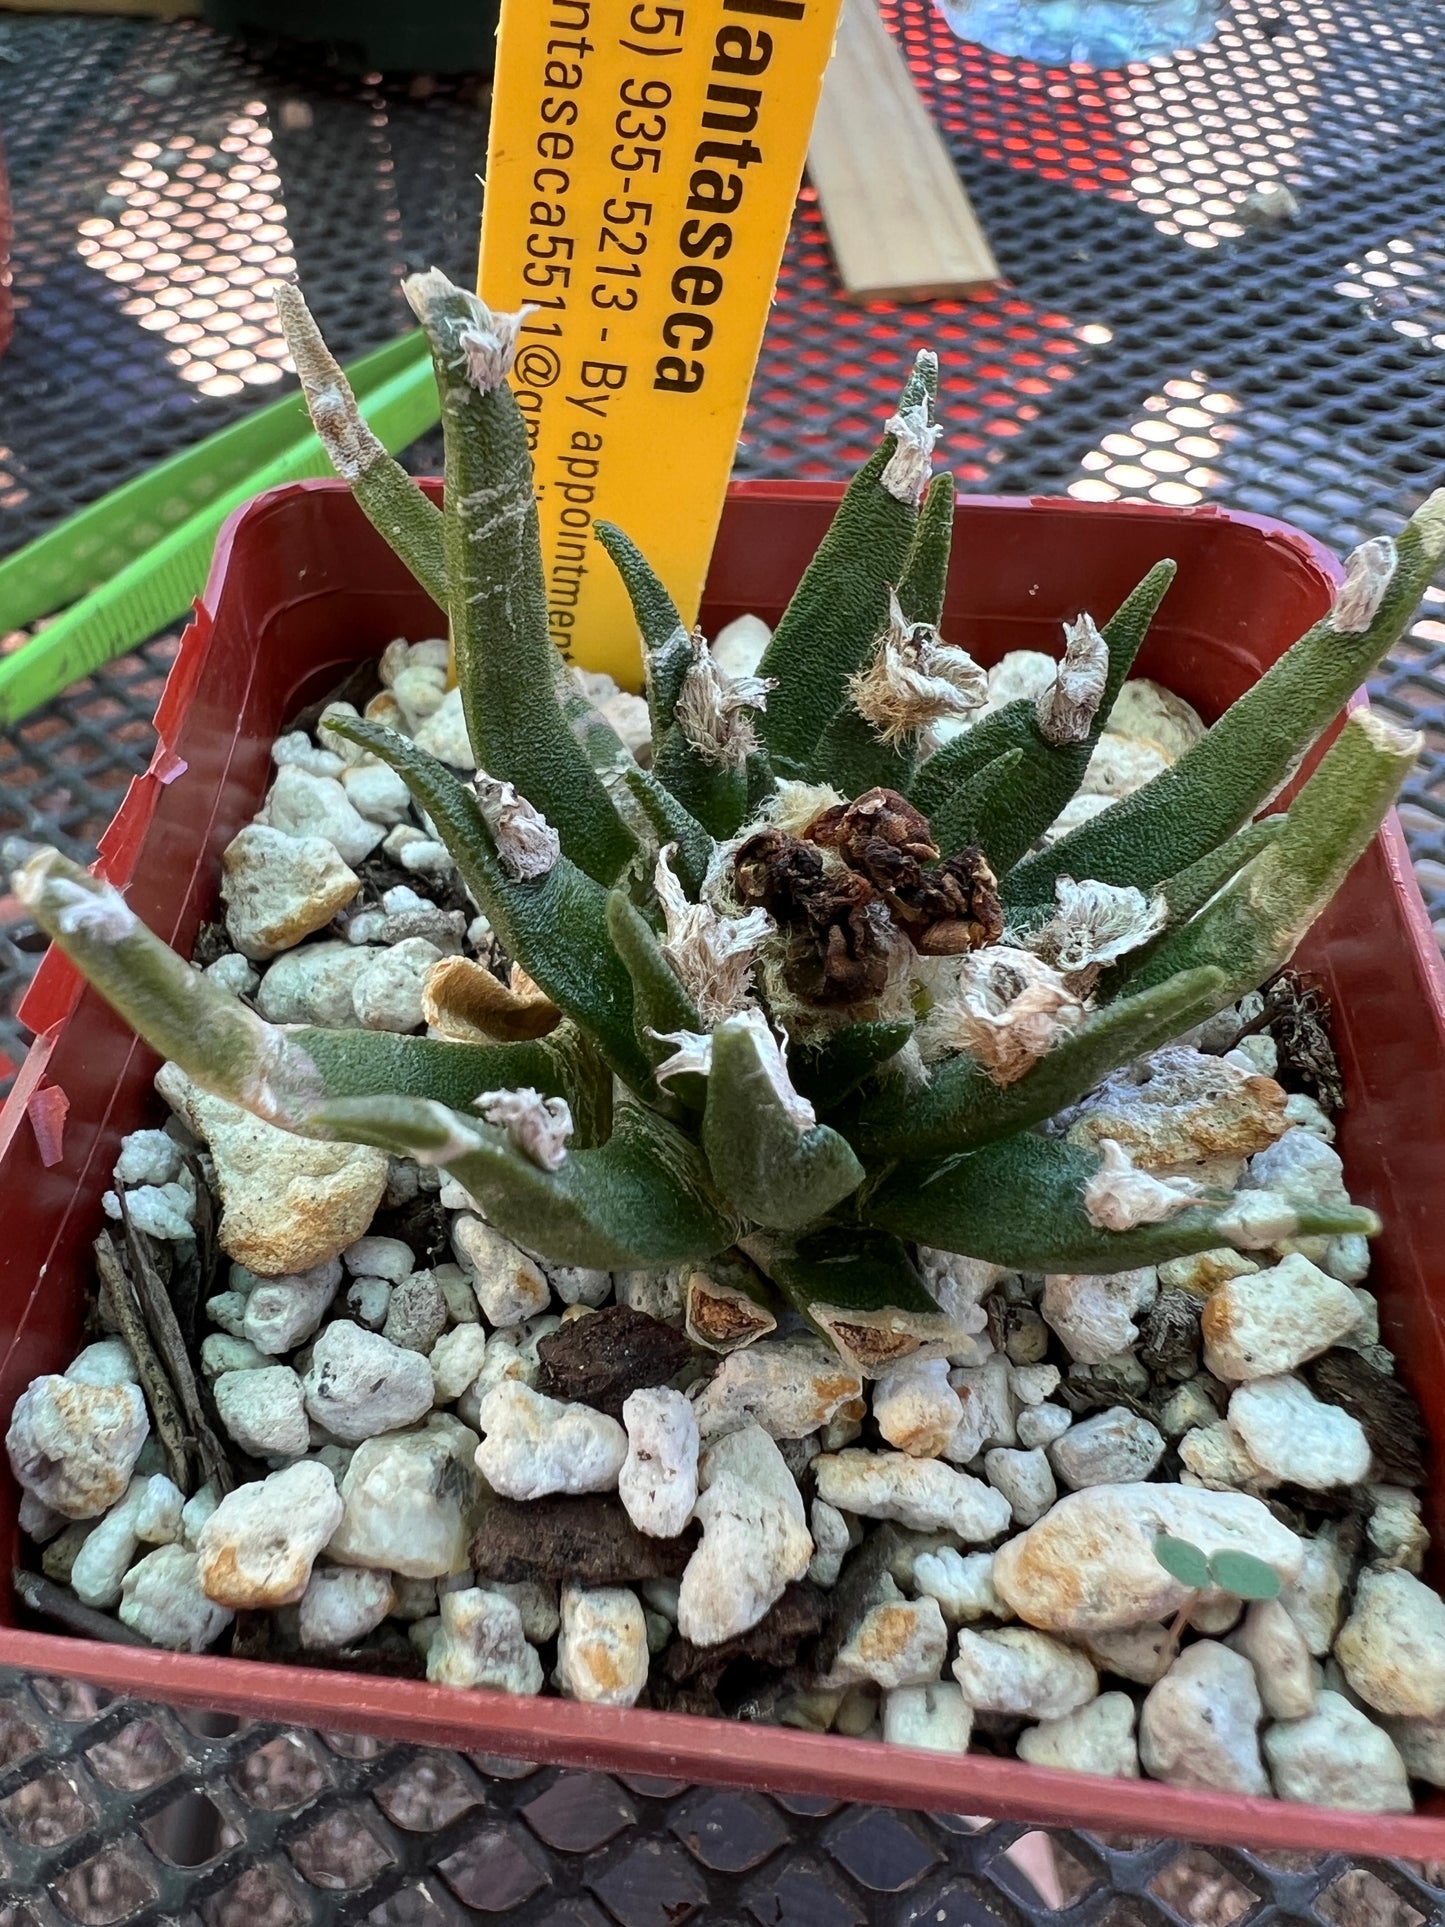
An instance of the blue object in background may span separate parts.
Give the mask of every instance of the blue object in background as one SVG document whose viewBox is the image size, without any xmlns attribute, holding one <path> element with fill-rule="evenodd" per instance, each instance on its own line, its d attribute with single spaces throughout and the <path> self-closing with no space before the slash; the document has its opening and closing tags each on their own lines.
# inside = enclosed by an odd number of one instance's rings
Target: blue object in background
<svg viewBox="0 0 1445 1927">
<path fill-rule="evenodd" d="M 958 37 L 1004 54 L 1056 67 L 1074 63 L 1114 70 L 1130 62 L 1165 56 L 1202 44 L 1215 30 L 1222 0 L 934 0 L 940 12 Z"/>
</svg>

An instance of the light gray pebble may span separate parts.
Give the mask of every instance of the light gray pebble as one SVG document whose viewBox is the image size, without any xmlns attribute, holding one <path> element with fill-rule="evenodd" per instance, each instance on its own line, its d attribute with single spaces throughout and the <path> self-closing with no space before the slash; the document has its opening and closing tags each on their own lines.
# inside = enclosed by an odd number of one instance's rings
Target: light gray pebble
<svg viewBox="0 0 1445 1927">
<path fill-rule="evenodd" d="M 1105 1484 L 1127 1484 L 1147 1480 L 1164 1453 L 1165 1441 L 1155 1425 L 1126 1408 L 1116 1407 L 1073 1425 L 1050 1447 L 1049 1456 L 1054 1469 L 1063 1484 L 1072 1489 Z"/>
<path fill-rule="evenodd" d="M 428 1271 L 413 1273 L 392 1291 L 382 1334 L 393 1343 L 428 1356 L 447 1325 L 446 1303 L 441 1291 Z"/>
<path fill-rule="evenodd" d="M 312 1418 L 342 1443 L 355 1443 L 409 1425 L 429 1412 L 433 1403 L 432 1375 L 427 1360 L 420 1353 L 399 1346 L 346 1320 L 328 1325 L 316 1341 L 304 1383 L 306 1407 Z"/>
<path fill-rule="evenodd" d="M 216 1378 L 213 1389 L 219 1416 L 230 1437 L 242 1450 L 258 1458 L 300 1458 L 308 1449 L 309 1435 L 302 1383 L 297 1373 L 287 1366 L 272 1364 L 265 1367 L 225 1372 Z"/>
<path fill-rule="evenodd" d="M 330 1258 L 302 1273 L 260 1281 L 247 1298 L 241 1332 L 258 1350 L 276 1356 L 292 1350 L 312 1336 L 317 1330 L 335 1295 L 343 1273 L 339 1259 Z"/>
</svg>

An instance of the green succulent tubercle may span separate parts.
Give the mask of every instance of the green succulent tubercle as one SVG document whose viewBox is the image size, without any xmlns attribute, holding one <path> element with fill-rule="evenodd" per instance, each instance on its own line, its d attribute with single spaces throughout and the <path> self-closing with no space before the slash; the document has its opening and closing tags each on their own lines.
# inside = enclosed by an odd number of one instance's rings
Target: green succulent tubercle
<svg viewBox="0 0 1445 1927">
<path fill-rule="evenodd" d="M 1337 604 L 1180 759 L 1133 794 L 1052 843 L 1042 836 L 1073 796 L 1175 568 L 1165 557 L 1099 623 L 1071 623 L 1065 666 L 1043 699 L 1003 705 L 929 755 L 938 717 L 980 701 L 978 669 L 938 634 L 952 523 L 952 479 L 930 476 L 936 363 L 921 354 L 879 447 L 854 479 L 752 678 L 726 675 L 629 538 L 604 522 L 596 533 L 632 598 L 646 662 L 652 755 L 640 766 L 590 705 L 550 638 L 525 427 L 506 380 L 519 323 L 433 272 L 407 284 L 436 360 L 446 441 L 445 508 L 436 512 L 395 465 L 380 461 L 296 291 L 281 309 L 318 427 L 365 510 L 448 613 L 464 713 L 480 770 L 472 782 L 375 721 L 336 727 L 402 777 L 505 947 L 563 1014 L 541 1040 L 502 1044 L 272 1025 L 184 962 L 141 924 L 114 890 L 51 850 L 30 857 L 15 885 L 43 928 L 137 1031 L 202 1087 L 291 1132 L 367 1143 L 445 1167 L 501 1231 L 558 1263 L 611 1268 L 682 1265 L 756 1274 L 869 1374 L 913 1352 L 958 1350 L 956 1327 L 928 1294 L 920 1246 L 1025 1269 L 1115 1271 L 1229 1243 L 1376 1230 L 1372 1214 L 1348 1206 L 1276 1212 L 1200 1192 L 1120 1226 L 1094 1207 L 1101 1153 L 1045 1127 L 1115 1069 L 1174 1040 L 1278 971 L 1376 830 L 1411 766 L 1416 744 L 1364 710 L 1350 716 L 1287 810 L 1268 815 L 1274 796 L 1404 629 L 1445 547 L 1445 495 L 1432 497 L 1399 536 L 1357 550 Z"/>
</svg>

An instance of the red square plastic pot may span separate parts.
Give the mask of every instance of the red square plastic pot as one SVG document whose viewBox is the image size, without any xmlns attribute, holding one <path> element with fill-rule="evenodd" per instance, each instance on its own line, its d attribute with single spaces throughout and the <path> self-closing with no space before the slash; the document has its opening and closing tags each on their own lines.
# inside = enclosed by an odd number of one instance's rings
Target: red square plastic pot
<svg viewBox="0 0 1445 1927">
<path fill-rule="evenodd" d="M 1368 1816 L 1044 1771 L 1008 1759 L 932 1755 L 789 1730 L 86 1642 L 37 1629 L 6 1584 L 0 1587 L 0 1664 L 94 1680 L 121 1692 L 330 1729 L 347 1728 L 543 1761 L 1146 1834 L 1445 1860 L 1445 1794 L 1432 1794 L 1415 1817 Z M 271 741 L 297 709 L 333 687 L 350 664 L 394 638 L 437 634 L 439 617 L 337 483 L 305 482 L 262 495 L 229 521 L 158 712 L 159 747 L 102 841 L 99 864 L 146 922 L 184 953 L 217 903 L 218 857 L 265 792 Z M 1181 564 L 1140 664 L 1213 718 L 1327 607 L 1339 572 L 1329 555 L 1297 532 L 1245 515 L 1052 501 L 964 499 L 958 508 L 945 631 L 986 663 L 1017 647 L 1057 648 L 1060 621 L 1085 608 L 1102 616 L 1166 553 Z M 1301 957 L 1330 994 L 1349 1101 L 1339 1134 L 1353 1195 L 1383 1215 L 1370 1283 L 1380 1298 L 1383 1332 L 1438 1441 L 1445 1432 L 1445 1337 L 1437 1295 L 1445 1267 L 1433 1193 L 1445 1152 L 1445 975 L 1393 821 L 1363 858 Z M 38 1373 L 61 1369 L 77 1349 L 101 1205 L 121 1134 L 157 1117 L 152 1057 L 58 956 L 44 963 L 24 1011 L 39 1036 L 0 1122 L 0 1410 Z M 703 618 L 710 631 L 744 610 L 775 620 L 829 519 L 837 488 L 755 482 L 730 492 L 708 584 Z M 0 1530 L 15 1551 L 17 1492 L 0 1483 Z M 1427 1495 L 1427 1521 L 1438 1538 L 1444 1521 L 1439 1490 Z"/>
</svg>

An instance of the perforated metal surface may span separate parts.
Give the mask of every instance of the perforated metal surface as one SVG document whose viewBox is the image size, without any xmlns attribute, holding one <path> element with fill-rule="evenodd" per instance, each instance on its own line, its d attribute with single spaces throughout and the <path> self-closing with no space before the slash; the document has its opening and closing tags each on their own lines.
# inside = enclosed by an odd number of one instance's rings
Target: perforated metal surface
<svg viewBox="0 0 1445 1927">
<path fill-rule="evenodd" d="M 925 338 L 943 354 L 947 453 L 966 488 L 1227 503 L 1289 518 L 1338 548 L 1394 526 L 1445 473 L 1445 63 L 1435 0 L 1294 0 L 1234 7 L 1210 48 L 1127 76 L 1047 72 L 959 45 L 920 0 L 883 0 L 923 91 L 952 145 L 1008 281 L 987 296 L 921 310 L 851 309 L 838 300 L 817 208 L 805 191 L 791 235 L 738 465 L 742 474 L 840 475 L 866 451 L 910 345 Z M 925 1927 L 1059 1918 L 1095 1927 L 1294 1922 L 1404 1927 L 1445 1915 L 1445 1890 L 1404 1870 L 1052 1835 L 1054 1859 L 1040 1863 L 1023 1831 L 509 1768 L 371 1743 L 183 1724 L 177 1715 L 15 1677 L 0 1685 L 0 1922 L 182 1919 L 212 1927 L 279 1927 L 302 1918 L 410 1923 L 502 1913 L 548 1927 L 660 1927 L 692 1917 L 764 1927 Z M 234 416 L 283 380 L 259 284 L 294 265 L 338 350 L 358 352 L 405 326 L 399 274 L 433 261 L 464 277 L 473 261 L 486 106 L 474 87 L 348 80 L 308 65 L 256 61 L 197 25 L 0 15 L 0 106 L 16 204 L 17 335 L 0 368 L 0 549 L 18 545 L 100 491 Z M 113 666 L 0 742 L 0 826 L 44 834 L 87 856 L 129 777 L 149 760 L 151 713 L 174 638 Z M 1445 592 L 1437 592 L 1376 693 L 1428 731 L 1428 755 L 1403 811 L 1423 885 L 1445 931 Z M 0 915 L 0 1083 L 22 1040 L 8 1012 L 34 953 L 13 909 Z M 1246 225 L 1240 197 L 1281 178 L 1299 197 L 1299 216 L 1279 227 Z"/>
<path fill-rule="evenodd" d="M 500 1916 L 526 1927 L 816 1927 L 1011 1927 L 1056 1920 L 1074 1927 L 1275 1927 L 1417 1927 L 1440 1918 L 1445 1889 L 1406 1867 L 1060 1834 L 1045 1837 L 1017 1824 L 893 1812 L 552 1769 L 201 1716 L 115 1701 L 87 1687 L 0 1675 L 0 1922 L 21 1923 L 204 1922 L 206 1927 L 282 1927 L 367 1920 L 377 1927 L 425 1927 Z"/>
</svg>

